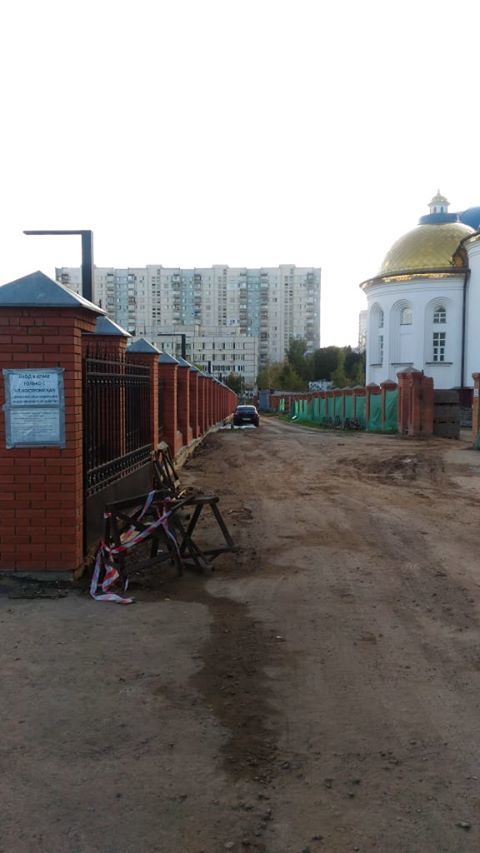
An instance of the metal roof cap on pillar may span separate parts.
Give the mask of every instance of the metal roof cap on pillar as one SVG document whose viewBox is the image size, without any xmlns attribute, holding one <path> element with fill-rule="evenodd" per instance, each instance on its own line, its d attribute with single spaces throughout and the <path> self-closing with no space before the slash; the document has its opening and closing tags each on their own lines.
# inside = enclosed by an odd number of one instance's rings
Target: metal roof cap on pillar
<svg viewBox="0 0 480 853">
<path fill-rule="evenodd" d="M 90 301 L 75 293 L 65 286 L 53 280 L 39 270 L 35 272 L 0 286 L 0 307 L 12 307 L 25 308 L 29 307 L 86 309 L 100 315 L 105 315 L 105 311 Z"/>
<path fill-rule="evenodd" d="M 179 363 L 175 357 L 170 354 L 165 352 L 161 352 L 159 356 L 159 363 L 162 364 L 170 364 L 174 365 Z"/>
<path fill-rule="evenodd" d="M 105 316 L 101 317 L 98 317 L 96 321 L 95 335 L 116 336 L 130 338 L 131 334 L 109 318 Z"/>
<path fill-rule="evenodd" d="M 141 338 L 128 346 L 127 350 L 129 353 L 152 354 L 159 354 L 160 356 L 160 351 L 152 344 L 145 339 Z"/>
<path fill-rule="evenodd" d="M 199 373 L 198 369 L 181 356 L 177 355 L 176 358 L 180 366 L 189 368 L 191 370 Z"/>
</svg>

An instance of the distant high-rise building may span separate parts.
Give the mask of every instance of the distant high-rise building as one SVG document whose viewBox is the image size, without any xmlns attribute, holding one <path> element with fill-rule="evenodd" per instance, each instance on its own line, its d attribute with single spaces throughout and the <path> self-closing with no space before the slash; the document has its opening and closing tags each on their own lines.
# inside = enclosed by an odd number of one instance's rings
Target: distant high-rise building
<svg viewBox="0 0 480 853">
<path fill-rule="evenodd" d="M 241 334 L 238 326 L 227 327 L 225 326 L 215 327 L 195 325 L 177 325 L 165 326 L 153 341 L 158 348 L 176 356 L 181 354 L 181 335 L 185 335 L 185 343 L 186 359 L 201 369 L 223 380 L 231 373 L 239 375 L 245 382 L 246 386 L 254 386 L 258 371 L 258 338 Z"/>
<path fill-rule="evenodd" d="M 203 326 L 237 326 L 241 334 L 258 338 L 258 354 L 260 367 L 268 361 L 283 361 L 291 337 L 306 339 L 307 351 L 311 352 L 320 346 L 320 310 L 321 270 L 317 268 L 298 268 L 293 265 L 284 265 L 274 268 L 232 268 L 220 265 L 209 268 L 180 269 L 151 265 L 146 267 L 121 269 L 96 267 L 94 275 L 94 301 L 108 312 L 110 317 L 134 335 L 154 340 L 164 326 L 196 324 Z M 80 288 L 80 270 L 76 268 L 57 268 L 56 279 L 79 292 Z"/>
<path fill-rule="evenodd" d="M 367 325 L 368 321 L 368 310 L 366 309 L 359 312 L 358 344 L 358 348 L 360 352 L 364 352 L 366 349 Z"/>
</svg>

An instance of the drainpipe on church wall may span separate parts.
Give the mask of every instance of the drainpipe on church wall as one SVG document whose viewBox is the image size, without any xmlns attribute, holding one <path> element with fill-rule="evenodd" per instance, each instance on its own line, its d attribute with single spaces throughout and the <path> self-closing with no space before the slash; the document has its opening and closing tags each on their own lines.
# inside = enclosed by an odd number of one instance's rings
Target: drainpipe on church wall
<svg viewBox="0 0 480 853">
<path fill-rule="evenodd" d="M 465 273 L 463 287 L 462 321 L 462 333 L 461 356 L 461 366 L 460 387 L 465 387 L 464 377 L 465 367 L 465 352 L 466 330 L 466 297 L 467 287 L 470 275 L 470 271 L 468 268 Z"/>
</svg>

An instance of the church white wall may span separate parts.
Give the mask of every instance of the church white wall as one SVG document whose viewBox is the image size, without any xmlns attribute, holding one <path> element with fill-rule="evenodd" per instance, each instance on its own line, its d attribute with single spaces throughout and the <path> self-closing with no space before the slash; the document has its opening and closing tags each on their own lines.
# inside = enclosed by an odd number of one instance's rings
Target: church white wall
<svg viewBox="0 0 480 853">
<path fill-rule="evenodd" d="M 432 377 L 436 388 L 451 388 L 460 386 L 462 323 L 463 275 L 444 279 L 414 279 L 407 281 L 369 284 L 365 290 L 368 302 L 367 362 L 366 375 L 367 384 L 372 382 L 379 383 L 388 379 L 396 381 L 398 372 L 408 367 L 413 367 Z M 445 361 L 433 362 L 433 332 L 446 332 Z M 435 309 L 441 305 L 446 308 L 446 324 L 433 323 Z M 402 313 L 405 309 L 403 319 L 407 319 L 409 309 L 412 313 L 412 324 L 402 324 Z M 378 323 L 383 311 L 383 329 Z M 383 362 L 381 360 L 382 336 L 383 340 Z M 479 286 L 480 282 L 480 261 L 479 257 Z"/>
<path fill-rule="evenodd" d="M 473 387 L 472 372 L 480 372 L 480 241 L 467 244 L 470 272 L 470 277 L 467 288 L 466 337 L 467 343 L 465 365 L 465 385 Z"/>
</svg>

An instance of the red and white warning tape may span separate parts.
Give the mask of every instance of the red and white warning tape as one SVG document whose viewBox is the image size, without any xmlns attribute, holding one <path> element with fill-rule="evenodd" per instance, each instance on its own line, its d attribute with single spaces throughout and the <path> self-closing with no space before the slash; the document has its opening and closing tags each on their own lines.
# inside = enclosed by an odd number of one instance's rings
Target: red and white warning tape
<svg viewBox="0 0 480 853">
<path fill-rule="evenodd" d="M 102 541 L 99 546 L 96 557 L 90 588 L 90 596 L 97 601 L 107 601 L 122 604 L 130 604 L 135 602 L 134 598 L 122 596 L 108 591 L 111 586 L 119 577 L 119 573 L 112 560 L 116 556 L 130 549 L 149 537 L 158 527 L 163 527 L 166 535 L 173 542 L 178 554 L 178 543 L 168 524 L 168 520 L 172 512 L 168 507 L 170 501 L 167 497 L 163 502 L 162 513 L 142 531 L 137 531 L 133 525 L 121 535 L 121 544 L 117 546 L 111 546 Z M 144 506 L 137 520 L 142 519 L 150 507 L 156 492 L 152 491 L 148 495 Z M 128 579 L 124 587 L 125 592 L 128 587 Z M 100 583 L 100 576 L 103 569 L 103 578 Z M 97 592 L 100 585 L 102 593 Z M 104 517 L 108 518 L 110 514 L 106 513 Z"/>
</svg>

